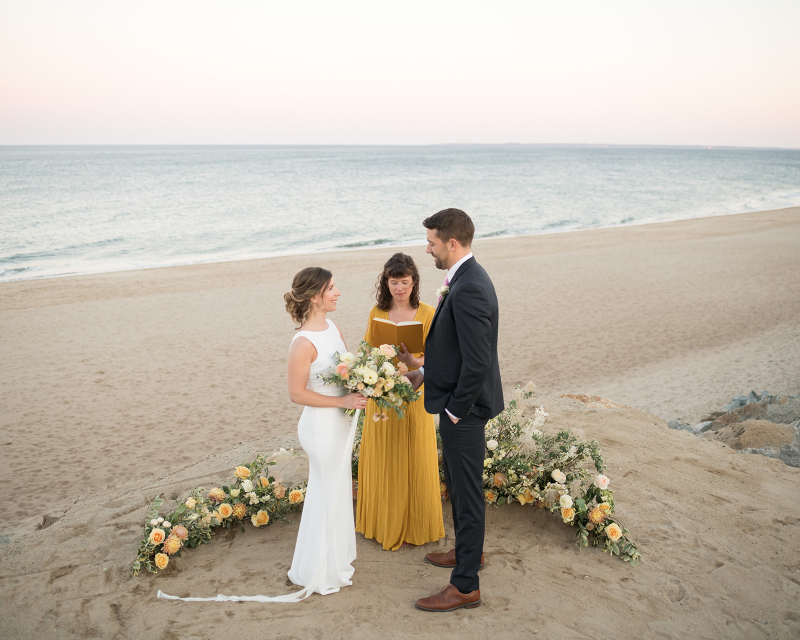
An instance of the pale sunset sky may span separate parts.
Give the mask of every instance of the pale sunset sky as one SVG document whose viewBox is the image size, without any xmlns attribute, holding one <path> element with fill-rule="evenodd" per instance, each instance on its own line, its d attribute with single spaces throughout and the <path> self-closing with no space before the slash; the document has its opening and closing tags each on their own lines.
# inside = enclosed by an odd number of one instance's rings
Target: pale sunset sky
<svg viewBox="0 0 800 640">
<path fill-rule="evenodd" d="M 349 144 L 564 143 L 765 146 L 800 148 L 800 0 L 712 0 L 555 2 L 542 0 L 361 2 L 194 1 L 6 0 L 0 9 L 0 144 Z"/>
</svg>

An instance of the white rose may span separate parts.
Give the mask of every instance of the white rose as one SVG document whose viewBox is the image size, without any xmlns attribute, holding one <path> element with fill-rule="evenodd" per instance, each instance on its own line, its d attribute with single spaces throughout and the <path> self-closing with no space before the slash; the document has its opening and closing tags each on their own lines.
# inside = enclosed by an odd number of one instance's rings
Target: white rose
<svg viewBox="0 0 800 640">
<path fill-rule="evenodd" d="M 234 489 L 230 491 L 230 495 L 235 498 L 239 496 L 240 492 L 240 490 L 238 489 Z"/>
<path fill-rule="evenodd" d="M 156 526 L 159 524 L 159 520 L 156 518 L 155 518 L 150 521 L 150 525 L 155 526 Z"/>
<path fill-rule="evenodd" d="M 493 451 L 498 448 L 498 443 L 497 441 L 492 439 L 492 440 L 487 441 L 486 446 L 488 450 Z"/>
<path fill-rule="evenodd" d="M 572 498 L 568 495 L 562 495 L 559 500 L 560 507 L 565 508 L 570 508 L 573 506 L 573 502 Z"/>
<path fill-rule="evenodd" d="M 558 469 L 554 469 L 551 474 L 553 480 L 558 483 L 564 483 L 566 480 L 566 476 L 563 472 Z"/>
<path fill-rule="evenodd" d="M 165 528 L 169 528 L 173 525 L 168 521 L 164 521 L 163 523 L 163 527 Z"/>
<path fill-rule="evenodd" d="M 609 478 L 602 474 L 595 477 L 594 483 L 599 489 L 604 490 L 608 487 L 610 481 Z"/>
<path fill-rule="evenodd" d="M 160 523 L 164 522 L 164 518 L 163 517 L 159 517 L 157 520 L 159 524 Z"/>
<path fill-rule="evenodd" d="M 340 355 L 340 362 L 349 363 L 350 363 L 354 362 L 356 358 L 353 354 L 349 352 L 345 352 L 345 353 Z"/>
<path fill-rule="evenodd" d="M 253 484 L 252 483 L 249 479 L 245 479 L 242 485 L 243 489 L 244 488 L 245 492 L 252 492 L 253 488 Z"/>
<path fill-rule="evenodd" d="M 381 370 L 390 376 L 395 374 L 395 367 L 393 366 L 391 362 L 387 361 L 382 365 Z"/>
</svg>

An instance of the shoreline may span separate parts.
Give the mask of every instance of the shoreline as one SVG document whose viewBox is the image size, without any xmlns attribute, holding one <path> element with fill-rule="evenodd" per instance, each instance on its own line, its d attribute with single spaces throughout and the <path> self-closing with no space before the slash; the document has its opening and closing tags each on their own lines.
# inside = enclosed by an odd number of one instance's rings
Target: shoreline
<svg viewBox="0 0 800 640">
<path fill-rule="evenodd" d="M 381 242 L 370 243 L 363 246 L 344 246 L 307 252 L 293 251 L 272 253 L 260 256 L 235 258 L 224 260 L 213 259 L 208 261 L 164 264 L 144 267 L 134 267 L 103 271 L 93 271 L 50 275 L 34 276 L 26 278 L 18 278 L 0 281 L 0 287 L 6 284 L 54 279 L 106 275 L 165 269 L 276 259 L 300 256 L 312 256 L 384 249 L 400 249 L 424 246 L 424 241 L 403 243 Z M 743 215 L 784 211 L 799 207 L 800 203 L 784 207 L 761 209 L 752 209 L 668 220 L 652 220 L 624 222 L 603 226 L 543 229 L 535 232 L 513 235 L 505 234 L 489 235 L 475 238 L 474 243 L 493 240 L 506 240 L 518 238 L 532 238 L 557 234 L 566 234 L 678 223 L 694 220 L 700 220 Z"/>
<path fill-rule="evenodd" d="M 113 477 L 141 478 L 186 464 L 239 442 L 294 433 L 301 409 L 287 401 L 285 387 L 286 348 L 295 330 L 281 301 L 294 273 L 310 263 L 306 255 L 2 283 L 0 292 L 0 357 L 5 365 L 0 371 L 0 449 L 8 463 L 0 473 L 0 482 L 14 491 L 37 484 L 43 468 L 60 480 L 46 491 L 28 496 L 22 508 L 0 504 L 4 534 L 14 538 L 32 531 L 45 515 L 56 516 L 88 491 L 109 484 Z M 706 413 L 753 389 L 790 396 L 800 392 L 800 298 L 800 207 L 681 221 L 475 241 L 476 257 L 492 276 L 500 303 L 500 363 L 505 393 L 532 379 L 541 394 L 584 393 L 599 395 L 668 420 L 696 423 Z M 343 295 L 334 318 L 351 346 L 363 335 L 376 276 L 393 249 L 382 247 L 326 254 L 325 266 L 331 269 Z M 422 301 L 433 304 L 441 275 L 420 245 L 405 249 L 420 265 Z"/>
</svg>

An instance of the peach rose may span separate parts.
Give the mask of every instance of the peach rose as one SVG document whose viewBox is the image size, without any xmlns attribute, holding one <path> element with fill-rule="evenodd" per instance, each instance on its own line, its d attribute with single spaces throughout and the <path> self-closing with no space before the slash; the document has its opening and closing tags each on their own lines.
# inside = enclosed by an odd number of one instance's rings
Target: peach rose
<svg viewBox="0 0 800 640">
<path fill-rule="evenodd" d="M 258 527 L 266 525 L 269 523 L 269 514 L 265 511 L 261 510 L 251 517 L 251 521 L 254 526 Z"/>
<path fill-rule="evenodd" d="M 564 523 L 572 522 L 574 518 L 576 513 L 575 509 L 570 507 L 571 508 L 561 508 L 561 513 Z"/>
<path fill-rule="evenodd" d="M 360 391 L 364 389 L 365 387 L 364 383 L 360 382 L 359 382 L 356 387 L 358 391 Z"/>
<path fill-rule="evenodd" d="M 394 358 L 396 355 L 396 350 L 391 345 L 385 344 L 380 346 L 380 351 L 385 357 L 390 358 Z"/>
<path fill-rule="evenodd" d="M 169 561 L 169 555 L 162 553 L 156 554 L 154 559 L 156 567 L 162 571 L 168 565 Z"/>
<path fill-rule="evenodd" d="M 268 487 L 269 485 L 269 479 L 266 477 L 260 477 L 259 479 L 261 487 Z"/>
<path fill-rule="evenodd" d="M 225 519 L 231 516 L 233 512 L 233 508 L 229 503 L 224 503 L 219 506 L 218 511 L 219 515 L 224 519 Z"/>
<path fill-rule="evenodd" d="M 273 493 L 276 499 L 281 499 L 285 496 L 286 490 L 281 484 L 275 484 L 273 489 Z"/>
<path fill-rule="evenodd" d="M 602 474 L 595 477 L 594 483 L 599 489 L 603 490 L 607 489 L 610 481 L 609 478 Z"/>
<path fill-rule="evenodd" d="M 149 541 L 153 544 L 159 544 L 163 543 L 166 537 L 165 531 L 160 528 L 154 528 L 149 535 Z"/>
<path fill-rule="evenodd" d="M 298 504 L 304 501 L 304 495 L 302 491 L 298 490 L 292 490 L 289 495 L 289 502 L 293 504 Z"/>
<path fill-rule="evenodd" d="M 402 375 L 406 374 L 409 370 L 407 365 L 405 363 L 401 362 L 400 361 L 397 368 L 397 372 Z"/>
<path fill-rule="evenodd" d="M 381 418 L 381 413 L 379 412 L 375 412 L 372 417 L 372 418 L 374 422 L 378 422 Z"/>
<path fill-rule="evenodd" d="M 604 514 L 607 514 L 611 512 L 611 505 L 608 503 L 603 503 L 599 504 L 598 507 Z"/>
<path fill-rule="evenodd" d="M 186 507 L 193 510 L 197 503 L 195 499 L 193 497 L 189 497 L 186 501 L 185 503 Z"/>
<path fill-rule="evenodd" d="M 622 530 L 620 526 L 616 523 L 612 523 L 607 526 L 605 531 L 607 535 L 611 540 L 615 542 L 619 540 L 622 536 Z"/>
<path fill-rule="evenodd" d="M 526 489 L 516 496 L 521 505 L 523 505 L 534 502 L 535 498 L 530 489 Z"/>
<path fill-rule="evenodd" d="M 247 467 L 243 466 L 238 466 L 235 470 L 235 474 L 238 478 L 243 479 L 249 478 L 251 472 Z"/>
<path fill-rule="evenodd" d="M 180 540 L 186 540 L 189 534 L 188 530 L 182 525 L 178 525 L 173 528 L 173 534 L 177 536 Z"/>
<path fill-rule="evenodd" d="M 336 373 L 345 380 L 349 378 L 349 369 L 348 365 L 344 363 L 340 363 L 336 368 Z"/>
<path fill-rule="evenodd" d="M 552 479 L 557 483 L 561 484 L 566 481 L 566 476 L 563 472 L 558 469 L 554 469 L 551 474 Z"/>
</svg>

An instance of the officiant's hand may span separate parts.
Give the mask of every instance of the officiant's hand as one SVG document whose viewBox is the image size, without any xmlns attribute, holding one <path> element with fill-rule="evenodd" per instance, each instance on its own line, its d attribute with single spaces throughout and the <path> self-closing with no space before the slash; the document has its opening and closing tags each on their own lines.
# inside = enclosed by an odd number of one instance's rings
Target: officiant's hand
<svg viewBox="0 0 800 640">
<path fill-rule="evenodd" d="M 366 409 L 367 398 L 357 393 L 351 393 L 342 397 L 342 409 Z"/>
<path fill-rule="evenodd" d="M 408 351 L 406 345 L 401 342 L 400 344 L 401 350 L 397 352 L 398 359 L 406 365 L 410 369 L 416 369 L 423 365 L 424 361 L 424 357 L 415 357 L 412 353 Z"/>
<path fill-rule="evenodd" d="M 415 391 L 423 384 L 424 380 L 424 373 L 418 370 L 409 371 L 409 372 L 405 374 L 409 381 L 412 385 Z"/>
</svg>

